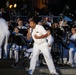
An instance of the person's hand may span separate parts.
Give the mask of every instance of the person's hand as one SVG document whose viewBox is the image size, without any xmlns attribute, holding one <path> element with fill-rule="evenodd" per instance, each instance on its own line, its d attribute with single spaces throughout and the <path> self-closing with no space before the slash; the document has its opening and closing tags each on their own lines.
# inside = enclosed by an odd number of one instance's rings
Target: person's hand
<svg viewBox="0 0 76 75">
<path fill-rule="evenodd" d="M 51 47 L 50 43 L 49 45 L 48 43 L 48 47 Z"/>
<path fill-rule="evenodd" d="M 35 33 L 34 37 L 37 39 L 39 39 L 39 35 L 38 37 Z"/>
</svg>

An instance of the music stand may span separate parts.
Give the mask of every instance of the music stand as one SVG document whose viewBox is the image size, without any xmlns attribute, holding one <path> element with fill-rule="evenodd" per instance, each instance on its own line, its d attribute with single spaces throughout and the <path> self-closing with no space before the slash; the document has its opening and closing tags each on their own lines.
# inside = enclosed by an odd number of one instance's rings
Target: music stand
<svg viewBox="0 0 76 75">
<path fill-rule="evenodd" d="M 67 26 L 62 26 L 66 33 L 67 30 L 68 32 L 70 28 Z"/>
<path fill-rule="evenodd" d="M 27 32 L 28 32 L 27 29 L 19 29 L 19 33 L 20 33 L 26 36 Z"/>
<path fill-rule="evenodd" d="M 63 47 L 64 48 L 68 50 L 69 50 L 69 49 L 66 44 L 63 40 L 61 36 L 57 35 L 56 38 L 57 36 L 57 41 L 56 39 L 54 43 L 57 43 L 58 47 L 56 48 L 59 48 L 61 55 L 61 59 L 62 59 L 61 61 L 63 65 Z M 55 48 L 55 47 L 54 46 L 54 48 Z M 60 49 L 61 49 L 62 50 L 60 50 Z"/>
</svg>

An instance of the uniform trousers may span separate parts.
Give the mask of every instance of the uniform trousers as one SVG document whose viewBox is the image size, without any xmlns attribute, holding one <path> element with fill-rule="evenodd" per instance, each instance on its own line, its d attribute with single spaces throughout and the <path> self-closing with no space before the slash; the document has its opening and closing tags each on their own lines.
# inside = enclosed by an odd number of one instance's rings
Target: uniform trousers
<svg viewBox="0 0 76 75">
<path fill-rule="evenodd" d="M 76 65 L 76 48 L 70 48 L 69 53 L 69 62 L 70 64 L 74 64 L 75 63 Z"/>
<path fill-rule="evenodd" d="M 7 58 L 7 49 L 8 39 L 10 34 L 9 31 L 5 31 L 7 32 L 5 33 L 4 34 L 2 30 L 0 33 L 0 59 L 1 57 L 2 51 L 2 47 L 1 47 L 3 43 L 4 40 L 4 57 Z"/>
<path fill-rule="evenodd" d="M 47 42 L 45 42 L 40 44 L 34 43 L 33 50 L 33 54 L 32 58 L 30 62 L 30 66 L 29 70 L 32 70 L 32 73 L 31 74 L 34 72 L 37 60 L 38 60 L 38 55 L 39 57 L 40 51 L 42 53 L 47 64 L 48 68 L 51 74 L 52 73 L 56 73 L 56 70 L 53 62 L 52 57 L 50 54 L 50 53 Z"/>
</svg>

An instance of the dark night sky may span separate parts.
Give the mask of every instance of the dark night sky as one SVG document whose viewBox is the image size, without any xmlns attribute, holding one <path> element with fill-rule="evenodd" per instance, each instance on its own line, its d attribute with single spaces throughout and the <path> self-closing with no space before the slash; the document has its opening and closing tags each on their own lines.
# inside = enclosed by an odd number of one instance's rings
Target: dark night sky
<svg viewBox="0 0 76 75">
<path fill-rule="evenodd" d="M 54 14 L 57 13 L 58 14 L 62 12 L 65 8 L 65 5 L 69 6 L 69 12 L 75 13 L 74 12 L 76 9 L 76 4 L 74 0 L 49 0 L 49 7 Z"/>
<path fill-rule="evenodd" d="M 74 12 L 76 10 L 76 4 L 74 0 L 49 0 L 49 5 L 50 7 L 49 7 L 53 13 L 54 12 L 54 13 L 57 12 L 57 13 L 61 13 L 63 11 L 65 5 L 68 5 L 70 9 L 70 12 Z M 2 4 L 2 6 L 5 7 L 6 6 L 5 3 L 7 0 L 0 0 L 0 8 Z M 9 0 L 12 1 L 12 0 Z M 16 0 L 17 1 L 17 0 Z M 18 0 L 19 1 L 19 0 Z"/>
</svg>

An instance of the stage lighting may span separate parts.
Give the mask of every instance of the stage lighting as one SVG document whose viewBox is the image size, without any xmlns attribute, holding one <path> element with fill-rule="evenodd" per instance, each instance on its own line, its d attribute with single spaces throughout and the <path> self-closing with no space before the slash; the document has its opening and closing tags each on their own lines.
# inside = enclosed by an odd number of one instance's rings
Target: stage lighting
<svg viewBox="0 0 76 75">
<path fill-rule="evenodd" d="M 18 7 L 17 6 L 16 2 L 14 5 L 14 8 Z"/>
<path fill-rule="evenodd" d="M 10 10 L 13 6 L 14 5 L 9 5 Z"/>
</svg>

